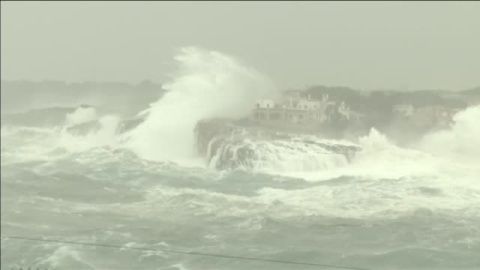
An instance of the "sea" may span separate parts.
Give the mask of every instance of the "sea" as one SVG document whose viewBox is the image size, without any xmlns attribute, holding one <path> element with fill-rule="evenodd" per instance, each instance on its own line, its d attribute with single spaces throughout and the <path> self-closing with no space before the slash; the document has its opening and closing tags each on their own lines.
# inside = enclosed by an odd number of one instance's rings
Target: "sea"
<svg viewBox="0 0 480 270">
<path fill-rule="evenodd" d="M 352 269 L 377 270 L 430 269 L 469 270 L 480 269 L 480 107 L 471 107 L 458 113 L 451 128 L 427 134 L 415 144 L 401 146 L 374 128 L 367 134 L 347 142 L 359 148 L 352 158 L 343 158 L 334 152 L 322 151 L 299 140 L 263 141 L 254 148 L 261 158 L 250 162 L 256 166 L 218 169 L 196 152 L 194 128 L 200 120 L 215 117 L 239 117 L 247 113 L 254 99 L 277 93 L 275 85 L 257 71 L 224 54 L 192 48 L 184 48 L 175 58 L 178 68 L 165 86 L 168 91 L 160 100 L 154 101 L 140 113 L 145 121 L 127 132 L 119 134 L 116 129 L 123 119 L 114 113 L 100 115 L 93 108 L 80 108 L 66 116 L 63 124 L 44 127 L 10 125 L 1 127 L 1 269 L 105 270 L 110 269 L 208 270 L 219 269 Z M 76 134 L 67 128 L 87 121 L 96 121 L 99 125 L 86 133 Z M 227 146 L 234 153 L 239 145 Z M 314 140 L 327 141 L 318 135 Z"/>
</svg>

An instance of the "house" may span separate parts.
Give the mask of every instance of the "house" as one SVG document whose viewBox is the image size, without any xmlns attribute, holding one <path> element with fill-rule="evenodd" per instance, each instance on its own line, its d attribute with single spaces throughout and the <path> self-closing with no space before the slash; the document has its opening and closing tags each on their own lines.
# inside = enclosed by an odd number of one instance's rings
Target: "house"
<svg viewBox="0 0 480 270">
<path fill-rule="evenodd" d="M 263 109 L 265 109 L 274 108 L 275 104 L 275 101 L 272 99 L 260 99 L 256 101 L 256 108 Z"/>
<path fill-rule="evenodd" d="M 309 97 L 302 97 L 301 93 L 297 91 L 289 91 L 277 100 L 269 99 L 261 99 L 256 101 L 256 106 L 251 116 L 252 120 L 264 123 L 274 123 L 284 125 L 313 125 L 318 124 L 326 120 L 326 108 L 334 103 L 328 101 L 328 96 L 326 96 L 321 100 L 314 100 Z"/>
</svg>

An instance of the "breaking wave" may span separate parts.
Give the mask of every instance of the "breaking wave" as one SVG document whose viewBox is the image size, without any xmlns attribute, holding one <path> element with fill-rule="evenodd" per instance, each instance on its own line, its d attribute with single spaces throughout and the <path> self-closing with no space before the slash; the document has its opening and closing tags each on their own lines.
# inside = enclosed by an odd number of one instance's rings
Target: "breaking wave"
<svg viewBox="0 0 480 270">
<path fill-rule="evenodd" d="M 95 108 L 87 107 L 88 108 L 81 107 L 77 107 L 75 111 L 66 115 L 66 124 L 69 125 L 75 125 L 93 121 L 97 119 L 97 113 Z"/>
<path fill-rule="evenodd" d="M 216 117 L 240 117 L 246 115 L 253 108 L 254 100 L 268 94 L 274 94 L 276 90 L 272 84 L 258 72 L 248 67 L 241 65 L 232 58 L 221 53 L 190 47 L 182 49 L 175 59 L 179 65 L 179 69 L 171 81 L 163 86 L 168 92 L 159 100 L 151 105 L 142 115 L 146 118 L 140 125 L 128 134 L 127 147 L 144 158 L 155 160 L 166 160 L 180 162 L 191 159 L 195 157 L 195 143 L 194 130 L 197 123 L 201 120 Z"/>
<path fill-rule="evenodd" d="M 359 149 L 356 144 L 349 142 L 322 139 L 313 135 L 306 135 L 282 133 L 263 131 L 248 131 L 244 129 L 232 129 L 229 134 L 218 134 L 208 140 L 204 154 L 206 159 L 207 166 L 216 169 L 240 169 L 248 171 L 275 174 L 282 174 L 304 172 L 320 172 L 347 165 Z"/>
<path fill-rule="evenodd" d="M 479 179 L 480 107 L 473 107 L 457 114 L 453 128 L 427 135 L 421 142 L 408 148 L 398 146 L 376 130 L 354 141 L 328 140 L 315 135 L 283 133 L 230 127 L 199 132 L 201 120 L 219 117 L 241 117 L 250 111 L 254 99 L 276 91 L 269 81 L 257 72 L 223 54 L 187 47 L 176 58 L 180 68 L 166 87 L 169 92 L 138 116 L 142 120 L 138 126 L 122 132 L 125 120 L 113 114 L 101 115 L 93 109 L 79 108 L 61 116 L 62 124 L 49 127 L 2 126 L 2 204 L 16 206 L 2 209 L 2 228 L 9 232 L 37 235 L 63 235 L 70 240 L 136 244 L 140 246 L 152 246 L 152 240 L 179 250 L 194 250 L 270 258 L 297 257 L 314 262 L 329 262 L 378 269 L 418 269 L 418 265 L 425 265 L 427 269 L 458 269 L 459 260 L 468 269 L 479 265 L 480 184 Z M 128 265 L 132 269 L 176 266 L 211 269 L 220 265 L 214 259 L 159 256 L 145 252 L 140 254 L 80 247 L 70 248 L 59 245 L 45 246 L 11 241 L 1 264 L 16 266 L 20 253 L 27 261 L 42 266 L 103 269 L 108 265 Z M 226 269 L 251 269 L 258 265 L 236 265 L 227 261 Z M 204 157 L 200 167 L 187 167 L 195 157 Z M 260 269 L 280 269 L 276 265 Z"/>
<path fill-rule="evenodd" d="M 420 144 L 419 148 L 423 150 L 448 159 L 453 162 L 467 164 L 476 165 L 480 164 L 480 106 L 470 107 L 465 110 L 458 113 L 454 116 L 454 123 L 451 129 L 444 130 L 427 135 Z"/>
<path fill-rule="evenodd" d="M 184 165 L 192 164 L 222 170 L 240 169 L 252 172 L 287 175 L 311 179 L 329 179 L 333 177 L 360 175 L 376 178 L 395 178 L 413 176 L 431 176 L 458 166 L 466 168 L 462 171 L 474 171 L 480 160 L 480 106 L 468 108 L 455 116 L 452 128 L 426 135 L 423 140 L 409 148 L 398 147 L 385 136 L 373 128 L 370 134 L 353 141 L 329 140 L 313 135 L 278 133 L 241 129 L 215 131 L 206 138 L 199 138 L 197 129 L 202 120 L 214 118 L 240 118 L 251 111 L 255 99 L 265 96 L 274 96 L 279 93 L 272 83 L 257 71 L 240 63 L 233 58 L 221 53 L 190 47 L 182 49 L 175 59 L 179 68 L 164 88 L 169 92 L 137 116 L 141 120 L 137 126 L 125 132 L 120 132 L 124 120 L 115 115 L 99 115 L 95 108 L 80 107 L 65 115 L 64 125 L 49 129 L 18 127 L 2 127 L 2 138 L 18 146 L 18 152 L 27 155 L 40 155 L 53 152 L 79 152 L 101 147 L 129 150 L 144 159 L 165 162 L 174 162 Z"/>
</svg>

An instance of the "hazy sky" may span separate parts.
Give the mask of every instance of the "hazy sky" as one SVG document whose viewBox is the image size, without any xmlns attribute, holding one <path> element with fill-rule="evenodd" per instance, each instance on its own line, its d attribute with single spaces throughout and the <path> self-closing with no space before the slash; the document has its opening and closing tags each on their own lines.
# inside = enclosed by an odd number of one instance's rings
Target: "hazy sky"
<svg viewBox="0 0 480 270">
<path fill-rule="evenodd" d="M 476 2 L 336 2 L 112 2 L 1 2 L 1 75 L 4 80 L 27 79 L 49 79 L 75 81 L 89 80 L 138 82 L 145 79 L 161 82 L 172 67 L 172 58 L 177 48 L 191 45 L 224 52 L 237 57 L 270 77 L 281 87 L 302 87 L 313 84 L 349 86 L 366 89 L 389 88 L 421 88 L 464 89 L 480 85 L 480 3 Z"/>
</svg>

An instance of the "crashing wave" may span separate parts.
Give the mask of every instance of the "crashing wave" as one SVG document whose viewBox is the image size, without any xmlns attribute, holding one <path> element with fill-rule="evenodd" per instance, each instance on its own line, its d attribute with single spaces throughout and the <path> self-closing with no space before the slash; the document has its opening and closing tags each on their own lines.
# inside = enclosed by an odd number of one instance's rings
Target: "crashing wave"
<svg viewBox="0 0 480 270">
<path fill-rule="evenodd" d="M 208 167 L 221 170 L 240 169 L 256 172 L 274 173 L 279 172 L 320 171 L 347 165 L 351 160 L 356 152 L 360 150 L 359 146 L 349 142 L 323 139 L 315 135 L 287 133 L 268 130 L 260 128 L 237 126 L 221 120 L 200 121 L 196 128 L 197 142 L 197 149 L 200 155 L 204 157 Z"/>
</svg>

